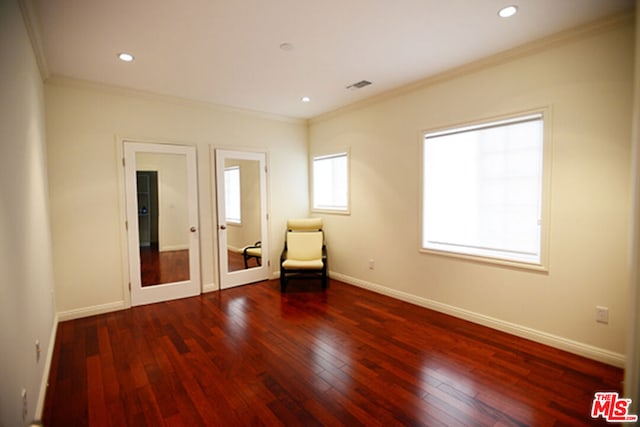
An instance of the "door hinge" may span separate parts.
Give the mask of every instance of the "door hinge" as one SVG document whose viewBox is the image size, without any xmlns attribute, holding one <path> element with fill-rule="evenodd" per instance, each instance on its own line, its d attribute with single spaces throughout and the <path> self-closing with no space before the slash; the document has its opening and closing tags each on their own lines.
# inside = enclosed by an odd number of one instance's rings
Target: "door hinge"
<svg viewBox="0 0 640 427">
<path fill-rule="evenodd" d="M 123 167 L 126 167 L 125 160 L 124 156 L 122 159 L 122 163 Z"/>
<path fill-rule="evenodd" d="M 267 266 L 270 267 L 271 266 L 271 262 L 269 259 L 267 262 Z"/>
<path fill-rule="evenodd" d="M 128 286 L 129 291 L 131 291 L 131 281 L 130 283 L 129 281 Z"/>
<path fill-rule="evenodd" d="M 125 220 L 125 229 L 128 230 L 128 222 L 129 221 Z"/>
</svg>

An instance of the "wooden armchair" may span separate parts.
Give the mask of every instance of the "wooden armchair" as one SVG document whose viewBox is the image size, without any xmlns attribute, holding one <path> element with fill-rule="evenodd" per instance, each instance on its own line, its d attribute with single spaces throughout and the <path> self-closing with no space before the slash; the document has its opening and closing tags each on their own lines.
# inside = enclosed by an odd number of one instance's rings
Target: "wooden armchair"
<svg viewBox="0 0 640 427">
<path fill-rule="evenodd" d="M 326 289 L 328 281 L 327 268 L 327 254 L 321 218 L 309 218 L 307 219 L 293 219 L 288 221 L 284 247 L 280 259 L 280 270 L 281 292 L 285 291 L 290 278 L 296 276 L 320 276 L 323 289 Z"/>
<path fill-rule="evenodd" d="M 256 258 L 257 266 L 261 266 L 262 254 L 261 241 L 258 241 L 252 245 L 246 246 L 242 249 L 242 254 L 244 259 L 244 263 L 245 269 L 249 269 L 248 261 L 252 258 Z"/>
</svg>

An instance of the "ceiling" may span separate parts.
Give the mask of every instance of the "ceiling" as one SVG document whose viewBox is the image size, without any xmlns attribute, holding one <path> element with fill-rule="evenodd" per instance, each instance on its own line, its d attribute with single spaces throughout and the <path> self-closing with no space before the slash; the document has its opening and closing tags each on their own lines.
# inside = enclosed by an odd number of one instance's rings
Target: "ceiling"
<svg viewBox="0 0 640 427">
<path fill-rule="evenodd" d="M 273 0 L 23 0 L 40 45 L 46 72 L 49 76 L 63 76 L 296 118 L 309 118 L 569 28 L 633 8 L 634 0 Z M 498 9 L 509 4 L 517 5 L 519 13 L 508 19 L 497 17 Z M 350 90 L 345 87 L 362 80 L 368 80 L 373 84 L 358 90 Z M 118 59 L 119 52 L 129 52 L 135 56 L 134 62 L 126 63 Z M 310 102 L 301 102 L 303 96 L 311 97 Z M 286 42 L 289 49 L 280 48 Z"/>
</svg>

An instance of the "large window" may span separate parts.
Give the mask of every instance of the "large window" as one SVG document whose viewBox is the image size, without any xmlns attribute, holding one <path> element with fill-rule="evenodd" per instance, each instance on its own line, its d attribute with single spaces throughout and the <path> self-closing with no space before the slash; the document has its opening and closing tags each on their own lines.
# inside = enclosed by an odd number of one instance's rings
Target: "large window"
<svg viewBox="0 0 640 427">
<path fill-rule="evenodd" d="M 313 172 L 313 201 L 312 206 L 314 211 L 322 211 L 348 213 L 349 209 L 348 153 L 343 152 L 330 155 L 314 157 L 312 166 Z"/>
<path fill-rule="evenodd" d="M 240 175 L 240 167 L 238 166 L 225 168 L 224 172 L 225 184 L 225 202 L 226 222 L 234 224 L 241 224 L 241 198 Z"/>
<path fill-rule="evenodd" d="M 543 114 L 539 113 L 476 125 L 449 129 L 425 134 L 423 145 L 423 194 L 422 249 L 495 259 L 538 266 L 543 265 L 543 197 L 544 131 Z"/>
</svg>

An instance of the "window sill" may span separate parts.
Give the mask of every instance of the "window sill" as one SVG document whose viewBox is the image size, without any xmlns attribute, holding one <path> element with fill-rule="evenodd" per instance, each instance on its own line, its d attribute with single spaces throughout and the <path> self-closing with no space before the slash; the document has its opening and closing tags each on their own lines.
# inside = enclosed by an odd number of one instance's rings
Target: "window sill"
<svg viewBox="0 0 640 427">
<path fill-rule="evenodd" d="M 420 253 L 440 256 L 460 259 L 482 264 L 494 265 L 508 268 L 531 271 L 541 273 L 548 273 L 549 270 L 546 262 L 538 263 L 531 263 L 506 259 L 477 255 L 466 254 L 433 249 L 419 248 Z"/>
<path fill-rule="evenodd" d="M 339 210 L 325 209 L 321 209 L 313 208 L 315 209 L 311 209 L 311 213 L 323 214 L 327 214 L 342 215 L 347 216 L 351 215 L 350 210 Z"/>
</svg>

